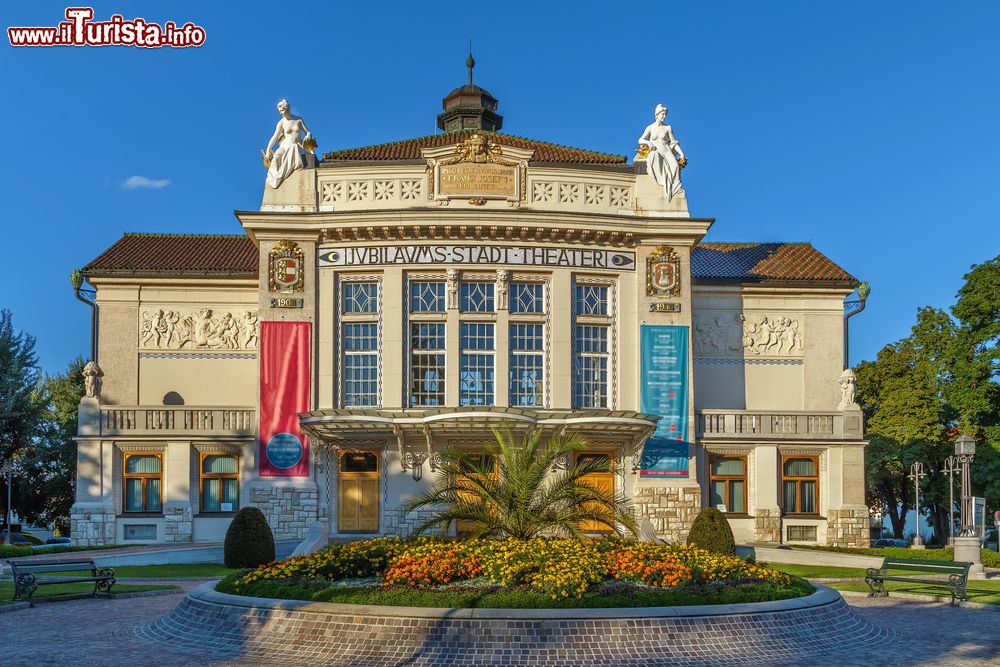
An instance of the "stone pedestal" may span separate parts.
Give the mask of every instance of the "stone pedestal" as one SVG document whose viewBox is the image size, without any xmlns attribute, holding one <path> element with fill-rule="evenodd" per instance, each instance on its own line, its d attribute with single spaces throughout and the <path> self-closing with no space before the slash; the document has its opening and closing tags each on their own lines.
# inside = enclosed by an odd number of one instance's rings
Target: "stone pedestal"
<svg viewBox="0 0 1000 667">
<path fill-rule="evenodd" d="M 954 546 L 955 552 L 954 557 L 955 561 L 962 562 L 970 562 L 973 564 L 969 572 L 969 579 L 986 579 L 984 568 L 981 562 L 981 543 L 979 537 L 974 536 L 970 537 L 954 537 Z"/>
</svg>

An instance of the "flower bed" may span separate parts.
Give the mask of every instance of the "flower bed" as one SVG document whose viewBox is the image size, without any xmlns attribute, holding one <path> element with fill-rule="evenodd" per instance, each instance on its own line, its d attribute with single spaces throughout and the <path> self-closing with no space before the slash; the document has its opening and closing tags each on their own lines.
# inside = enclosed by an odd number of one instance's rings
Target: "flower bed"
<svg viewBox="0 0 1000 667">
<path fill-rule="evenodd" d="M 506 607 L 573 606 L 649 606 L 773 600 L 794 597 L 812 592 L 808 585 L 770 567 L 684 545 L 660 545 L 611 539 L 577 541 L 558 539 L 460 541 L 429 538 L 410 540 L 380 538 L 333 545 L 321 551 L 266 565 L 226 578 L 219 586 L 219 591 L 251 596 L 411 606 L 502 606 Z"/>
</svg>

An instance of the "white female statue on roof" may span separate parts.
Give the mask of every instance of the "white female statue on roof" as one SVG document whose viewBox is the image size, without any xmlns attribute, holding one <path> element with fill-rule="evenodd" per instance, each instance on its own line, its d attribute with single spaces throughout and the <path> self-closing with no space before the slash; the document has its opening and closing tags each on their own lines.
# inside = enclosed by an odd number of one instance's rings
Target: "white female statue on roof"
<svg viewBox="0 0 1000 667">
<path fill-rule="evenodd" d="M 276 107 L 282 117 L 277 123 L 274 133 L 262 154 L 265 166 L 268 170 L 266 182 L 269 187 L 276 188 L 296 170 L 304 166 L 302 155 L 304 151 L 313 152 L 317 145 L 302 119 L 291 114 L 287 99 L 281 99 Z M 279 144 L 277 150 L 271 150 L 275 143 Z"/>
<path fill-rule="evenodd" d="M 684 192 L 680 176 L 681 169 L 687 164 L 687 159 L 673 133 L 671 126 L 664 122 L 668 112 L 664 105 L 658 104 L 654 112 L 655 122 L 646 127 L 638 141 L 639 147 L 636 158 L 645 159 L 648 174 L 661 186 L 668 201 Z"/>
</svg>

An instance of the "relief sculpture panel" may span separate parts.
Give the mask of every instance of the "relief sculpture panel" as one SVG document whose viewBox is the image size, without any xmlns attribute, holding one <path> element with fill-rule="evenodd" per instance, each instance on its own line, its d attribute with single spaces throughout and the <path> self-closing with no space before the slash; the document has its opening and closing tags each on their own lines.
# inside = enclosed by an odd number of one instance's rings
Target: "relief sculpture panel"
<svg viewBox="0 0 1000 667">
<path fill-rule="evenodd" d="M 700 357 L 794 357 L 803 355 L 803 338 L 802 327 L 797 319 L 779 315 L 753 315 L 749 317 L 741 313 L 695 313 L 693 320 L 695 354 Z"/>
<path fill-rule="evenodd" d="M 139 332 L 139 346 L 143 349 L 172 350 L 256 350 L 258 343 L 258 313 L 254 310 L 236 311 L 203 308 L 191 310 L 174 310 L 160 309 L 141 312 Z"/>
</svg>

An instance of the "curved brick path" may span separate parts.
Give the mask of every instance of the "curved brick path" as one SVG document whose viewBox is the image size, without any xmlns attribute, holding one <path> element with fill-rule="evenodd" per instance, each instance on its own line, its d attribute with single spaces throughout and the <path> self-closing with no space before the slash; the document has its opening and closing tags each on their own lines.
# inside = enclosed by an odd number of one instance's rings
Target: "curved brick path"
<svg viewBox="0 0 1000 667">
<path fill-rule="evenodd" d="M 159 643 L 149 643 L 135 637 L 134 629 L 164 615 L 181 601 L 183 593 L 111 600 L 90 599 L 53 603 L 42 603 L 31 609 L 0 614 L 0 665 L 73 665 L 79 667 L 94 665 L 129 665 L 185 667 L 196 665 L 233 665 L 268 664 L 244 659 L 214 660 L 206 656 L 181 652 Z M 1000 613 L 953 608 L 946 604 L 920 602 L 890 598 L 874 600 L 862 597 L 846 597 L 848 602 L 858 614 L 873 622 L 897 629 L 895 639 L 854 655 L 811 656 L 809 664 L 868 665 L 937 665 L 953 667 L 1000 664 L 1000 641 L 997 637 Z M 198 582 L 176 582 L 185 589 L 193 588 Z M 771 662 L 776 665 L 793 663 Z"/>
</svg>

